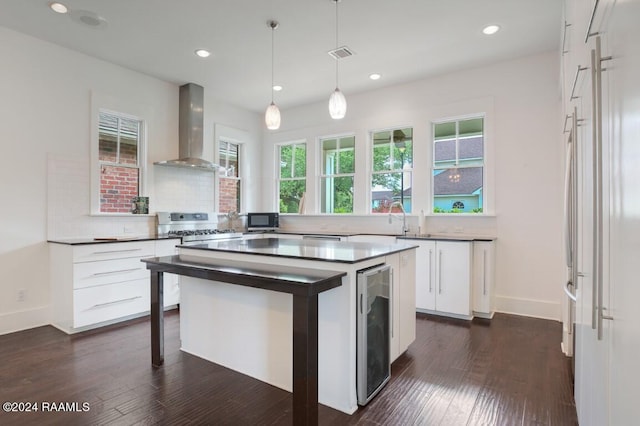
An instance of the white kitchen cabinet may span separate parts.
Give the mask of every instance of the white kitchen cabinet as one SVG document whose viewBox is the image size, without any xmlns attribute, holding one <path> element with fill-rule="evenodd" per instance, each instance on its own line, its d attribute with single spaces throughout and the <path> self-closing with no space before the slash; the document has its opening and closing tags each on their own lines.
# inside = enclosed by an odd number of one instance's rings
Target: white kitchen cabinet
<svg viewBox="0 0 640 426">
<path fill-rule="evenodd" d="M 72 244 L 50 243 L 49 250 L 52 299 L 52 325 L 70 334 L 80 331 L 143 315 L 150 310 L 149 273 L 141 259 L 151 257 L 175 254 L 175 246 L 180 243 L 180 239 L 115 242 L 89 244 Z M 165 273 L 165 306 L 179 303 L 179 291 L 176 277 Z"/>
<path fill-rule="evenodd" d="M 491 319 L 494 314 L 494 305 L 493 300 L 494 292 L 495 270 L 495 243 L 492 241 L 474 241 L 473 246 L 473 310 L 474 316 Z"/>
<path fill-rule="evenodd" d="M 391 279 L 391 316 L 390 330 L 391 334 L 390 339 L 390 358 L 392 362 L 405 352 L 411 343 L 415 340 L 416 332 L 415 303 L 415 287 L 414 283 L 415 275 L 415 264 L 416 262 L 415 251 L 410 250 L 386 256 L 385 261 L 392 268 Z"/>
<path fill-rule="evenodd" d="M 471 278 L 472 256 L 472 242 L 464 241 L 420 240 L 408 240 L 419 245 L 416 256 L 416 311 L 456 317 L 466 319 L 471 319 Z"/>
<path fill-rule="evenodd" d="M 179 275 L 164 273 L 163 284 L 163 300 L 165 309 L 179 304 L 180 300 Z M 166 240 L 156 240 L 155 256 L 168 256 L 178 254 L 178 250 L 175 246 L 180 243 L 180 239 L 170 239 Z M 149 271 L 146 271 L 148 276 Z"/>
</svg>

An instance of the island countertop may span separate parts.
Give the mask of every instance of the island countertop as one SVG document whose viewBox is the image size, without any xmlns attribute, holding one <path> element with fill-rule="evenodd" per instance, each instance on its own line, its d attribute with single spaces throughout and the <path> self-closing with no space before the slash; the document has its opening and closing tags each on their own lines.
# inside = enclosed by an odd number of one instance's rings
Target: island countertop
<svg viewBox="0 0 640 426">
<path fill-rule="evenodd" d="M 215 241 L 203 244 L 191 245 L 181 245 L 177 247 L 185 249 L 205 250 L 291 258 L 344 263 L 356 263 L 370 259 L 417 248 L 417 245 L 409 243 L 386 244 L 338 241 L 310 240 L 265 238 L 261 239 Z"/>
</svg>

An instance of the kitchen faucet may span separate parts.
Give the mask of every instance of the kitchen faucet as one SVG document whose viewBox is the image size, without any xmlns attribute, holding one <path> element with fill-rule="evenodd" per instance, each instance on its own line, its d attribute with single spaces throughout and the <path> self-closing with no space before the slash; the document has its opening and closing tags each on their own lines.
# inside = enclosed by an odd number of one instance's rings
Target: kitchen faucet
<svg viewBox="0 0 640 426">
<path fill-rule="evenodd" d="M 406 212 L 403 205 L 400 201 L 393 201 L 389 207 L 389 213 L 388 211 L 389 217 L 389 224 L 391 224 L 394 216 L 392 213 L 392 210 L 394 205 L 398 205 L 402 211 L 402 222 L 403 220 L 402 231 L 403 235 L 407 236 L 406 235 L 409 229 L 406 225 Z"/>
</svg>

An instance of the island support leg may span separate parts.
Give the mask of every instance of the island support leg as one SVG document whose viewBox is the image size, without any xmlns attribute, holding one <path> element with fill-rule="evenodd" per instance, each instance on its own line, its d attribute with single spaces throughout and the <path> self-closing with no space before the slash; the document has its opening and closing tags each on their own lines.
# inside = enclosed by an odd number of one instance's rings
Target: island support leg
<svg viewBox="0 0 640 426">
<path fill-rule="evenodd" d="M 162 365 L 164 361 L 164 331 L 163 286 L 163 272 L 151 270 L 151 344 L 152 360 L 152 365 L 158 367 Z"/>
<path fill-rule="evenodd" d="M 318 296 L 303 296 L 293 295 L 293 420 L 293 425 L 318 425 Z"/>
</svg>

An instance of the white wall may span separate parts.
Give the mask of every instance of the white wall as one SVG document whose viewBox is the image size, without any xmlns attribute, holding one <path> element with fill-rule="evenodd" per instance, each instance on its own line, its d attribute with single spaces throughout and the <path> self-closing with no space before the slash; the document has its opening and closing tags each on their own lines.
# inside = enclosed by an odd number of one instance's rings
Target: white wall
<svg viewBox="0 0 640 426">
<path fill-rule="evenodd" d="M 432 120 L 474 113 L 486 113 L 487 166 L 486 199 L 489 204 L 489 217 L 427 217 L 423 232 L 437 233 L 458 230 L 475 235 L 493 235 L 497 237 L 496 303 L 498 311 L 561 320 L 561 286 L 564 275 L 561 233 L 563 209 L 563 145 L 561 141 L 561 109 L 558 53 L 552 52 L 493 65 L 360 94 L 346 94 L 348 105 L 347 117 L 339 121 L 330 120 L 326 101 L 282 112 L 282 127 L 277 131 L 265 132 L 264 168 L 265 172 L 264 194 L 275 194 L 275 144 L 282 142 L 307 140 L 308 176 L 317 176 L 319 172 L 318 137 L 348 133 L 356 134 L 356 170 L 366 170 L 368 166 L 368 135 L 371 130 L 400 126 L 414 127 L 414 167 L 412 231 L 417 231 L 419 210 L 428 211 L 431 153 L 430 124 Z M 389 227 L 387 217 L 371 218 L 321 215 L 302 218 L 282 216 L 284 226 L 294 229 L 322 227 L 328 231 L 398 232 L 398 222 Z M 356 178 L 355 214 L 366 215 L 369 179 L 364 173 Z M 318 190 L 313 178 L 307 180 L 307 213 L 317 213 L 319 208 Z M 265 201 L 264 208 L 277 209 L 275 195 Z"/>
<path fill-rule="evenodd" d="M 147 165 L 149 173 L 148 192 L 152 212 L 157 209 L 200 209 L 214 210 L 212 173 L 205 177 L 201 172 L 161 169 L 152 165 L 154 161 L 177 158 L 178 152 L 178 85 L 160 80 L 0 27 L 0 55 L 3 59 L 0 69 L 0 140 L 3 162 L 0 168 L 1 229 L 0 234 L 0 334 L 49 323 L 49 286 L 47 238 L 86 237 L 124 234 L 125 226 L 131 235 L 155 234 L 155 217 L 90 217 L 90 161 L 91 95 L 117 100 L 119 104 L 141 105 L 147 110 L 148 150 Z M 255 174 L 247 177 L 247 188 L 254 188 L 259 182 L 260 160 L 261 119 L 258 115 L 232 107 L 218 100 L 205 90 L 205 157 L 213 160 L 213 123 L 221 123 L 247 132 L 247 160 Z M 18 290 L 25 290 L 25 301 L 17 301 Z M 188 183 L 188 190 L 175 185 L 176 180 Z"/>
</svg>

